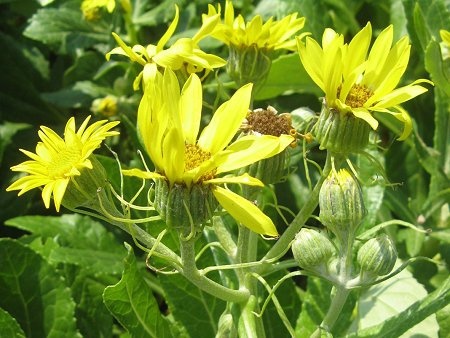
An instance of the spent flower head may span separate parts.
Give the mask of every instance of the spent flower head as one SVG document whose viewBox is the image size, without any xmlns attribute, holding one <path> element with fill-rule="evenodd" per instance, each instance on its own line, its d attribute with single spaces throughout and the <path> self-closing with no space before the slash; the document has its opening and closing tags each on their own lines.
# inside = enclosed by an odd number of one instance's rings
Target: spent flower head
<svg viewBox="0 0 450 338">
<path fill-rule="evenodd" d="M 328 107 L 342 114 L 350 114 L 367 122 L 373 129 L 377 129 L 378 123 L 372 113 L 377 112 L 390 114 L 403 123 L 404 129 L 399 139 L 403 140 L 411 133 L 412 125 L 410 115 L 398 105 L 428 91 L 425 87 L 417 84 L 426 82 L 432 84 L 429 80 L 419 79 L 408 85 L 396 89 L 407 66 L 410 54 L 410 44 L 407 35 L 393 45 L 393 25 L 389 26 L 380 33 L 369 50 L 372 34 L 370 21 L 348 44 L 344 42 L 344 37 L 328 27 L 324 32 L 321 46 L 312 38 L 307 37 L 305 43 L 298 39 L 298 46 L 301 62 L 312 79 L 325 92 L 325 102 Z"/>
<path fill-rule="evenodd" d="M 219 20 L 219 15 L 212 16 L 204 19 L 202 27 L 199 30 L 192 38 L 179 38 L 169 49 L 164 49 L 164 47 L 175 32 L 179 18 L 179 11 L 178 6 L 175 6 L 175 17 L 165 33 L 160 39 L 156 45 L 150 44 L 145 47 L 141 45 L 128 46 L 116 33 L 112 33 L 119 46 L 115 48 L 105 55 L 107 59 L 113 54 L 128 56 L 130 60 L 138 63 L 142 65 L 143 69 L 136 78 L 133 85 L 136 91 L 143 79 L 144 84 L 153 79 L 159 68 L 169 68 L 175 71 L 182 70 L 190 74 L 207 70 L 207 71 L 224 66 L 227 62 L 214 54 L 208 54 L 201 50 L 198 45 L 199 41 L 209 34 L 212 31 Z"/>
<path fill-rule="evenodd" d="M 98 148 L 105 138 L 119 134 L 118 132 L 110 130 L 120 122 L 107 122 L 106 120 L 98 121 L 89 126 L 88 125 L 91 116 L 88 116 L 77 131 L 74 117 L 70 118 L 65 127 L 64 135 L 64 139 L 59 136 L 51 129 L 43 125 L 38 133 L 41 140 L 36 147 L 36 153 L 21 149 L 20 150 L 31 159 L 11 168 L 12 171 L 23 172 L 29 174 L 20 178 L 14 182 L 6 189 L 7 191 L 20 190 L 18 194 L 19 196 L 28 191 L 38 187 L 42 187 L 42 197 L 46 208 L 49 208 L 52 196 L 57 211 L 59 211 L 66 189 L 70 181 L 83 174 L 83 170 L 94 168 L 90 159 L 94 150 Z"/>
<path fill-rule="evenodd" d="M 235 183 L 261 187 L 262 182 L 246 174 L 236 176 L 230 172 L 260 160 L 277 154 L 286 148 L 293 140 L 293 136 L 285 135 L 278 137 L 267 135 L 249 135 L 238 139 L 230 144 L 246 116 L 250 104 L 252 85 L 247 85 L 239 89 L 230 99 L 219 107 L 209 123 L 199 135 L 202 105 L 202 88 L 200 80 L 196 74 L 192 74 L 184 85 L 181 91 L 176 76 L 170 69 L 166 69 L 164 75 L 157 73 L 154 81 L 147 84 L 138 112 L 138 129 L 146 149 L 156 168 L 156 173 L 134 169 L 124 171 L 124 175 L 132 175 L 147 179 L 164 180 L 171 186 L 184 186 L 190 189 L 200 186 L 211 191 L 218 202 L 236 219 L 255 232 L 276 237 L 277 231 L 271 220 L 266 216 L 251 202 L 219 185 Z M 222 176 L 227 172 L 229 176 Z"/>
</svg>

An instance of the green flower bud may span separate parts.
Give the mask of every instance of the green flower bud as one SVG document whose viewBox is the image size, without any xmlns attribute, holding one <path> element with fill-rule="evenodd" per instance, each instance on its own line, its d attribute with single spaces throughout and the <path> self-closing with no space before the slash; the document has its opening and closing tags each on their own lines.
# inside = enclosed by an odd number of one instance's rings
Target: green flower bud
<svg viewBox="0 0 450 338">
<path fill-rule="evenodd" d="M 366 122 L 350 113 L 342 112 L 332 108 L 328 108 L 324 101 L 319 118 L 314 128 L 314 134 L 320 145 L 320 149 L 326 149 L 334 153 L 345 155 L 351 153 L 356 153 L 360 151 L 368 144 L 369 140 L 370 125 Z"/>
<path fill-rule="evenodd" d="M 357 256 L 357 260 L 361 268 L 361 274 L 364 279 L 374 279 L 378 276 L 382 276 L 391 272 L 395 264 L 397 257 L 397 253 L 393 241 L 385 234 L 369 240 L 359 249 Z"/>
<path fill-rule="evenodd" d="M 250 83 L 254 83 L 254 92 L 256 92 L 264 83 L 269 73 L 272 63 L 271 59 L 266 50 L 258 48 L 257 45 L 245 46 L 239 46 L 230 45 L 229 56 L 226 69 L 230 77 L 240 86 Z"/>
<path fill-rule="evenodd" d="M 166 224 L 169 229 L 182 229 L 189 233 L 192 225 L 199 230 L 201 225 L 212 217 L 212 213 L 216 208 L 218 204 L 210 188 L 205 185 L 194 184 L 189 188 L 181 184 L 174 184 L 171 188 L 166 180 L 160 179 L 155 182 L 155 194 L 154 207 Z"/>
<path fill-rule="evenodd" d="M 92 169 L 85 168 L 81 170 L 80 175 L 72 176 L 67 187 L 62 200 L 62 204 L 69 209 L 74 209 L 80 207 L 101 211 L 98 199 L 98 189 L 107 187 L 108 183 L 106 171 L 101 163 L 96 159 L 95 155 L 91 155 L 89 159 L 92 165 Z"/>
<path fill-rule="evenodd" d="M 323 184 L 320 191 L 319 198 L 320 213 L 319 217 L 322 223 L 326 226 L 339 238 L 350 232 L 355 232 L 365 214 L 364 204 L 361 190 L 359 184 L 347 170 L 342 169 L 337 172 L 333 170 L 329 175 Z"/>
<path fill-rule="evenodd" d="M 319 231 L 306 228 L 302 228 L 295 238 L 291 248 L 295 259 L 299 266 L 305 269 L 310 270 L 326 271 L 328 261 L 332 257 L 335 252 L 335 248 L 329 239 Z"/>
</svg>

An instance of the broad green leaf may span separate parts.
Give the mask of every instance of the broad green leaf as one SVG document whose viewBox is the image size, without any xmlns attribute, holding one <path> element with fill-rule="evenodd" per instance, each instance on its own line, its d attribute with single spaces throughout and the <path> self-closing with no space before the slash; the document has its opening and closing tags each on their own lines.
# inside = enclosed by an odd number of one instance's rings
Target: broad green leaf
<svg viewBox="0 0 450 338">
<path fill-rule="evenodd" d="M 443 60 L 443 56 L 441 52 L 441 47 L 437 41 L 431 41 L 427 47 L 425 53 L 425 66 L 426 70 L 430 73 L 431 78 L 435 85 L 436 89 L 443 91 L 447 96 L 441 95 L 442 103 L 447 103 L 447 107 L 450 94 L 450 60 Z"/>
<path fill-rule="evenodd" d="M 27 216 L 19 217 L 8 220 L 5 224 L 9 226 L 13 226 L 22 230 L 28 231 L 35 235 L 40 235 L 42 238 L 42 242 L 55 238 L 59 245 L 51 247 L 48 257 L 50 263 L 67 263 L 77 265 L 92 273 L 119 274 L 122 269 L 122 260 L 125 253 L 123 247 L 114 237 L 112 233 L 108 231 L 99 223 L 88 217 L 76 215 L 63 215 L 59 217 L 37 216 Z"/>
<path fill-rule="evenodd" d="M 435 238 L 444 243 L 446 243 L 450 244 L 450 229 L 441 229 L 443 230 L 438 230 L 434 231 L 429 235 L 434 238 Z"/>
<path fill-rule="evenodd" d="M 72 294 L 77 304 L 76 313 L 78 327 L 84 338 L 111 338 L 113 334 L 113 318 L 104 303 L 102 297 L 105 287 L 112 283 L 118 282 L 119 278 L 115 278 L 105 275 L 89 275 L 80 269 L 74 269 L 75 278 L 71 286 Z"/>
<path fill-rule="evenodd" d="M 405 269 L 397 275 L 386 281 L 376 285 L 361 294 L 358 304 L 358 315 L 355 319 L 354 324 L 354 330 L 358 327 L 357 332 L 350 336 L 365 337 L 373 337 L 376 332 L 377 336 L 402 337 L 413 337 L 414 335 L 430 337 L 437 337 L 438 327 L 434 313 L 438 309 L 443 306 L 442 300 L 433 299 L 439 304 L 428 304 L 434 294 L 436 299 L 436 293 L 428 296 L 424 287 L 414 279 L 411 273 Z M 450 298 L 450 278 L 443 284 L 447 287 L 436 292 L 442 297 L 448 301 Z M 436 306 L 433 311 L 426 306 Z M 414 307 L 420 314 L 410 310 Z"/>
<path fill-rule="evenodd" d="M 332 288 L 331 284 L 318 278 L 313 278 L 309 277 L 307 291 L 303 299 L 301 311 L 295 327 L 296 338 L 309 338 L 321 323 L 325 316 L 330 306 L 331 300 L 330 296 Z M 338 319 L 332 332 L 334 336 L 339 337 L 343 336 L 351 322 L 350 320 L 356 300 L 355 295 L 355 293 L 351 293 Z"/>
<path fill-rule="evenodd" d="M 138 270 L 133 250 L 131 246 L 127 245 L 128 254 L 124 261 L 124 269 L 122 278 L 116 285 L 106 287 L 103 295 L 104 301 L 108 309 L 115 317 L 128 331 L 132 337 L 154 337 L 158 338 L 169 337 L 173 337 L 169 326 L 169 322 L 161 315 L 158 305 L 153 296 L 152 291 L 144 280 L 143 274 L 148 273 L 144 270 Z"/>
<path fill-rule="evenodd" d="M 15 319 L 6 311 L 0 308 L 0 337 L 21 338 L 25 338 L 25 335 L 23 331 Z"/>
<path fill-rule="evenodd" d="M 217 331 L 219 318 L 225 309 L 225 302 L 204 292 L 194 285 L 181 275 L 160 275 L 159 278 L 165 293 L 170 312 L 173 313 L 174 318 L 184 326 L 190 337 L 214 337 Z M 199 261 L 199 267 L 203 264 L 213 265 L 214 261 L 204 254 Z M 215 274 L 208 274 L 209 278 Z"/>
<path fill-rule="evenodd" d="M 72 53 L 77 49 L 90 47 L 98 43 L 107 43 L 110 39 L 110 30 L 106 24 L 98 21 L 94 24 L 90 23 L 83 19 L 82 13 L 80 9 L 76 7 L 72 8 L 68 6 L 57 8 L 46 8 L 40 9 L 31 17 L 29 26 L 25 29 L 24 34 L 27 37 L 42 42 L 61 54 Z"/>
<path fill-rule="evenodd" d="M 58 338 L 62 336 L 67 337 L 81 337 L 76 328 L 75 311 L 75 304 L 71 296 L 70 290 L 66 285 L 61 275 L 39 255 L 29 248 L 14 240 L 2 239 L 0 243 L 0 264 L 1 268 L 0 277 L 0 307 L 6 310 L 17 320 L 27 337 L 34 338 L 50 337 Z"/>
<path fill-rule="evenodd" d="M 105 57 L 101 54 L 96 52 L 90 51 L 86 51 L 86 52 L 78 56 L 75 60 L 74 64 L 65 71 L 64 76 L 64 84 L 65 86 L 73 84 L 79 81 L 90 79 L 94 79 L 95 74 L 97 73 L 99 69 L 105 61 Z"/>
<path fill-rule="evenodd" d="M 276 97 L 286 92 L 301 92 L 314 93 L 319 95 L 320 91 L 306 72 L 300 61 L 298 53 L 286 55 L 281 56 L 273 62 L 269 75 L 264 85 L 256 95 L 256 100 L 262 100 Z"/>
</svg>

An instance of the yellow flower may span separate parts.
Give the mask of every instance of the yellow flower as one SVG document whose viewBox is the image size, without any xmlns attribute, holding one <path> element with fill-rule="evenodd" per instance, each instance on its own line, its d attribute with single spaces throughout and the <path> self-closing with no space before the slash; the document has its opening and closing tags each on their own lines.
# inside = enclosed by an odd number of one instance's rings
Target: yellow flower
<svg viewBox="0 0 450 338">
<path fill-rule="evenodd" d="M 98 10 L 105 7 L 110 14 L 114 11 L 116 4 L 115 0 L 83 0 L 82 4 L 81 5 L 81 9 L 83 13 L 84 18 L 89 21 L 93 21 L 99 19 L 100 15 Z"/>
<path fill-rule="evenodd" d="M 88 116 L 76 132 L 75 121 L 74 117 L 70 118 L 66 125 L 64 133 L 64 140 L 59 136 L 50 128 L 42 126 L 38 133 L 41 140 L 36 147 L 36 153 L 21 149 L 20 150 L 31 159 L 11 168 L 12 171 L 28 173 L 28 175 L 20 178 L 8 187 L 6 191 L 19 190 L 18 196 L 32 189 L 39 187 L 43 187 L 42 192 L 42 197 L 46 208 L 49 208 L 52 194 L 55 206 L 58 212 L 66 190 L 69 183 L 75 177 L 80 175 L 83 169 L 92 169 L 93 167 L 89 158 L 97 147 L 98 148 L 104 139 L 109 136 L 118 135 L 118 132 L 109 131 L 120 122 L 107 122 L 106 120 L 98 121 L 88 127 L 90 116 Z"/>
<path fill-rule="evenodd" d="M 230 99 L 219 107 L 209 123 L 199 135 L 202 105 L 202 89 L 200 80 L 196 74 L 192 74 L 183 87 L 181 93 L 176 76 L 169 68 L 163 74 L 156 74 L 155 80 L 147 85 L 138 112 L 138 129 L 146 149 L 156 168 L 156 172 L 146 172 L 135 169 L 124 171 L 124 175 L 132 175 L 147 179 L 162 179 L 168 181 L 170 186 L 185 186 L 191 189 L 196 185 L 211 189 L 218 202 L 237 220 L 255 232 L 276 237 L 277 231 L 271 220 L 260 211 L 252 202 L 218 185 L 233 183 L 262 186 L 260 181 L 246 174 L 236 176 L 230 173 L 227 177 L 222 175 L 279 153 L 293 142 L 293 137 L 288 135 L 277 137 L 269 135 L 249 135 L 238 139 L 230 144 L 246 116 L 250 104 L 252 85 L 249 84 L 239 89 Z"/>
<path fill-rule="evenodd" d="M 343 114 L 349 113 L 367 122 L 373 129 L 377 129 L 378 121 L 373 117 L 372 112 L 389 113 L 404 124 L 404 131 L 398 140 L 404 140 L 410 133 L 412 129 L 411 117 L 398 105 L 427 91 L 427 89 L 417 84 L 425 82 L 432 84 L 430 80 L 420 79 L 404 87 L 396 88 L 402 76 L 406 69 L 410 53 L 409 39 L 405 36 L 392 46 L 393 38 L 393 25 L 389 26 L 380 33 L 369 52 L 372 31 L 370 21 L 348 44 L 344 44 L 344 37 L 331 29 L 325 29 L 322 40 L 322 47 L 314 40 L 308 37 L 304 44 L 298 39 L 298 48 L 301 61 L 306 70 L 313 80 L 325 93 L 325 102 L 328 107 L 336 110 Z"/>
<path fill-rule="evenodd" d="M 143 66 L 143 70 L 135 80 L 133 85 L 135 90 L 139 89 L 139 84 L 143 80 L 145 85 L 148 81 L 154 78 L 159 67 L 168 68 L 175 70 L 185 69 L 188 73 L 200 72 L 206 69 L 208 71 L 225 65 L 226 61 L 215 55 L 206 53 L 199 48 L 198 42 L 210 33 L 220 19 L 219 15 L 208 17 L 203 20 L 203 25 L 193 38 L 182 38 L 178 40 L 169 48 L 164 50 L 164 47 L 173 34 L 177 26 L 179 18 L 179 8 L 175 6 L 176 11 L 174 20 L 156 45 L 150 44 L 145 47 L 141 45 L 136 45 L 130 48 L 117 34 L 112 33 L 119 46 L 105 55 L 108 60 L 112 54 L 124 55 L 129 57 L 131 61 L 137 62 Z"/>
<path fill-rule="evenodd" d="M 304 27 L 305 17 L 297 18 L 297 12 L 289 15 L 278 21 L 274 20 L 271 16 L 264 24 L 261 15 L 256 15 L 251 21 L 246 23 L 241 14 L 235 17 L 233 5 L 231 0 L 227 0 L 226 3 L 223 23 L 218 24 L 210 35 L 230 46 L 231 45 L 238 48 L 255 45 L 260 49 L 272 50 L 285 49 L 295 49 L 295 39 L 291 39 L 298 31 Z M 217 10 L 210 4 L 207 17 L 212 17 L 221 12 L 220 4 Z"/>
<path fill-rule="evenodd" d="M 449 47 L 450 47 L 450 31 L 445 30 L 441 29 L 443 30 L 440 30 L 440 35 L 442 39 L 443 42 Z"/>
</svg>

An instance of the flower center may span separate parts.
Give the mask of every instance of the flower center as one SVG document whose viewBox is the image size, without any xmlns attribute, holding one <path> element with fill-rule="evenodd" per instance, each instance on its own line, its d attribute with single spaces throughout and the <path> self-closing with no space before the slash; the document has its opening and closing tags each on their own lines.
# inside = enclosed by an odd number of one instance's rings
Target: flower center
<svg viewBox="0 0 450 338">
<path fill-rule="evenodd" d="M 203 150 L 197 145 L 189 144 L 185 144 L 185 172 L 198 167 L 203 163 L 207 161 L 211 158 L 211 154 L 208 152 Z M 201 176 L 199 180 L 200 182 L 206 180 L 214 178 L 215 174 L 215 170 L 207 172 Z"/>
<path fill-rule="evenodd" d="M 53 152 L 51 161 L 47 164 L 48 177 L 53 179 L 64 178 L 68 176 L 71 170 L 76 164 L 80 158 L 80 151 L 77 149 L 66 147 L 65 149 L 61 149 L 57 152 Z"/>
<path fill-rule="evenodd" d="M 347 96 L 345 103 L 349 106 L 353 108 L 357 108 L 362 107 L 365 103 L 373 94 L 367 87 L 362 85 L 356 84 L 351 89 Z"/>
<path fill-rule="evenodd" d="M 243 126 L 245 130 L 246 129 L 254 131 L 264 135 L 270 135 L 279 137 L 280 135 L 285 134 L 295 136 L 296 132 L 292 125 L 291 118 L 289 114 L 277 114 L 277 111 L 273 107 L 269 106 L 266 110 L 262 109 L 258 109 L 251 111 L 247 116 L 245 125 Z"/>
</svg>

